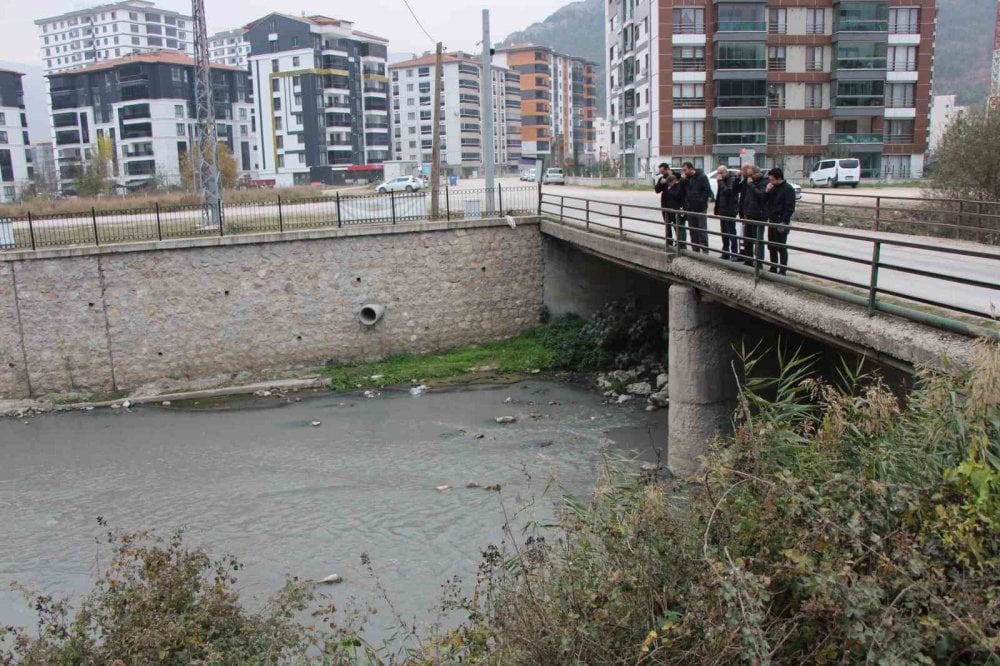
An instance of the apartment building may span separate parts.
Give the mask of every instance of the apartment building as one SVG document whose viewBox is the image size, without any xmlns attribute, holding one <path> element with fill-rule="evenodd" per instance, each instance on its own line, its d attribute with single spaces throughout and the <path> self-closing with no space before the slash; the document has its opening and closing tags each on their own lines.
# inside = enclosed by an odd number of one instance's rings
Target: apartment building
<svg viewBox="0 0 1000 666">
<path fill-rule="evenodd" d="M 193 22 L 189 15 L 156 8 L 155 3 L 145 0 L 126 0 L 73 11 L 56 16 L 35 20 L 40 36 L 43 66 L 46 75 L 85 66 L 106 60 L 123 57 L 139 51 L 170 49 L 193 54 Z"/>
<path fill-rule="evenodd" d="M 355 29 L 351 22 L 322 16 L 301 17 L 272 13 L 247 26 L 245 37 L 251 46 L 250 67 L 254 90 L 258 90 L 256 105 L 261 151 L 261 177 L 276 180 L 279 185 L 343 182 L 348 173 L 377 173 L 380 164 L 390 158 L 389 86 L 386 66 L 387 40 Z"/>
<path fill-rule="evenodd" d="M 209 37 L 209 53 L 211 62 L 245 68 L 249 66 L 250 45 L 245 38 L 245 28 L 239 28 L 217 33 Z"/>
<path fill-rule="evenodd" d="M 54 145 L 52 141 L 34 142 L 31 146 L 31 161 L 34 168 L 34 182 L 39 189 L 50 191 L 57 189 L 58 183 L 58 175 L 55 167 L 56 163 L 55 158 Z"/>
<path fill-rule="evenodd" d="M 112 151 L 109 173 L 120 188 L 130 190 L 155 184 L 181 185 L 181 164 L 192 159 L 196 119 L 194 103 L 195 65 L 193 58 L 175 51 L 156 51 L 98 63 L 81 69 L 53 74 L 48 77 L 54 130 L 55 155 L 61 189 L 73 192 L 81 164 L 92 157 L 101 139 L 111 143 Z M 239 171 L 245 174 L 254 171 L 252 117 L 253 99 L 245 69 L 214 64 L 212 74 L 213 98 L 219 136 L 231 149 Z"/>
<path fill-rule="evenodd" d="M 0 70 L 0 203 L 10 202 L 19 198 L 23 190 L 30 185 L 33 175 L 33 157 L 31 151 L 23 93 L 22 81 L 23 73 L 7 70 Z"/>
<path fill-rule="evenodd" d="M 522 165 L 534 166 L 536 160 L 541 159 L 548 164 L 569 167 L 593 163 L 596 158 L 595 151 L 596 85 L 594 63 L 557 52 L 549 48 L 530 45 L 519 45 L 496 50 L 494 63 L 520 73 L 521 82 Z"/>
<path fill-rule="evenodd" d="M 608 112 L 612 125 L 612 154 L 624 176 L 649 175 L 662 160 L 674 164 L 687 160 L 708 168 L 720 163 L 733 165 L 752 159 L 762 166 L 782 165 L 791 178 L 807 178 L 813 164 L 822 157 L 857 157 L 865 178 L 909 178 L 921 176 L 927 143 L 936 13 L 933 0 L 780 0 L 741 2 L 686 0 L 676 2 L 611 0 L 606 7 L 606 36 L 609 53 Z"/>
<path fill-rule="evenodd" d="M 482 64 L 479 58 L 463 53 L 449 53 L 442 56 L 441 127 L 441 163 L 449 175 L 468 177 L 482 172 L 484 161 L 483 147 Z M 425 164 L 432 163 L 433 99 L 433 82 L 435 74 L 435 55 L 425 56 L 393 64 L 389 66 L 392 94 L 394 155 L 397 159 L 412 160 Z M 494 160 L 500 172 L 516 172 L 521 158 L 521 75 L 509 69 L 492 66 L 492 102 L 494 117 Z"/>
</svg>

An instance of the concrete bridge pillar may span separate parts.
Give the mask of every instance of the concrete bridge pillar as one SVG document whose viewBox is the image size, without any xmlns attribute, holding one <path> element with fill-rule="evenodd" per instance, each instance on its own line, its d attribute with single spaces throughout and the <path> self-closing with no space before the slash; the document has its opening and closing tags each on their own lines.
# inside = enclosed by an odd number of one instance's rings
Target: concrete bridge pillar
<svg viewBox="0 0 1000 666">
<path fill-rule="evenodd" d="M 710 441 L 718 434 L 726 434 L 731 430 L 737 387 L 732 361 L 735 357 L 725 307 L 702 300 L 695 288 L 672 284 L 669 288 L 669 346 L 668 369 L 670 396 L 668 423 L 668 467 L 676 476 L 686 476 L 697 472 L 699 467 L 698 457 L 707 454 Z"/>
</svg>

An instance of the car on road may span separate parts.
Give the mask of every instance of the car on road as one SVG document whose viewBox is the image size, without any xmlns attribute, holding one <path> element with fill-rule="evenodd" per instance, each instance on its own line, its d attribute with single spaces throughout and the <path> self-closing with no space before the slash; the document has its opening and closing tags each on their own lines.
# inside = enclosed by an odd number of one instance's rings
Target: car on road
<svg viewBox="0 0 1000 666">
<path fill-rule="evenodd" d="M 809 183 L 812 188 L 821 185 L 826 185 L 835 189 L 841 185 L 849 185 L 853 188 L 857 187 L 861 178 L 861 171 L 860 160 L 853 158 L 844 159 L 822 159 L 816 163 L 809 175 Z"/>
<path fill-rule="evenodd" d="M 388 180 L 377 185 L 375 189 L 378 193 L 383 194 L 391 192 L 413 192 L 424 188 L 425 184 L 420 178 L 413 176 L 403 176 Z"/>
<path fill-rule="evenodd" d="M 521 172 L 520 177 L 521 181 L 535 182 L 536 178 L 536 169 L 532 168 Z"/>
<path fill-rule="evenodd" d="M 548 168 L 543 176 L 543 184 L 554 184 L 565 185 L 565 177 L 563 169 L 559 168 Z"/>
</svg>

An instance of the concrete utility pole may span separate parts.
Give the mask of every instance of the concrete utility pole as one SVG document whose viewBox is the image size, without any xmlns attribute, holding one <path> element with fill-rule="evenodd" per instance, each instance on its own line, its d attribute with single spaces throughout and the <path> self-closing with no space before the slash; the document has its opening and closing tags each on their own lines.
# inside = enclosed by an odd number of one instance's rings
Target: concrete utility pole
<svg viewBox="0 0 1000 666">
<path fill-rule="evenodd" d="M 433 103 L 432 122 L 433 122 L 432 135 L 431 195 L 431 219 L 437 219 L 439 212 L 440 158 L 440 122 L 441 92 L 443 73 L 443 49 L 442 42 L 437 42 L 436 50 Z"/>
<path fill-rule="evenodd" d="M 495 188 L 495 151 L 493 95 L 492 64 L 492 54 L 490 34 L 489 9 L 482 10 L 483 21 L 481 107 L 483 111 L 483 143 L 482 150 L 485 181 L 487 210 L 488 214 L 494 214 L 494 203 L 492 194 Z"/>
<path fill-rule="evenodd" d="M 197 123 L 194 145 L 191 150 L 198 150 L 198 166 L 196 176 L 201 191 L 206 214 L 204 222 L 206 226 L 216 226 L 221 224 L 218 144 L 211 75 L 211 66 L 204 4 L 204 0 L 192 0 L 192 12 L 194 25 L 195 77 L 195 100 Z"/>
</svg>

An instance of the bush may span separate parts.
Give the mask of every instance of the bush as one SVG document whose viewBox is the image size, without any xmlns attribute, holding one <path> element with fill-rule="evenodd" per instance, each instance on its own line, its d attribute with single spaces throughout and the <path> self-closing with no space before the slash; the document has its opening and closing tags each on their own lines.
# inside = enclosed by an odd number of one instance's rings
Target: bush
<svg viewBox="0 0 1000 666">
<path fill-rule="evenodd" d="M 957 378 L 922 373 L 905 407 L 879 380 L 846 370 L 837 385 L 814 379 L 809 359 L 787 358 L 778 377 L 750 379 L 742 391 L 736 435 L 714 447 L 703 478 L 685 487 L 612 470 L 589 504 L 565 496 L 558 533 L 534 534 L 521 545 L 508 530 L 508 546 L 487 549 L 473 599 L 465 603 L 469 621 L 440 638 L 438 659 L 497 664 L 658 663 L 711 664 L 756 663 L 997 663 L 1000 646 L 1000 380 L 1000 351 L 984 344 L 976 370 Z M 752 375 L 757 359 L 746 358 Z"/>
</svg>

